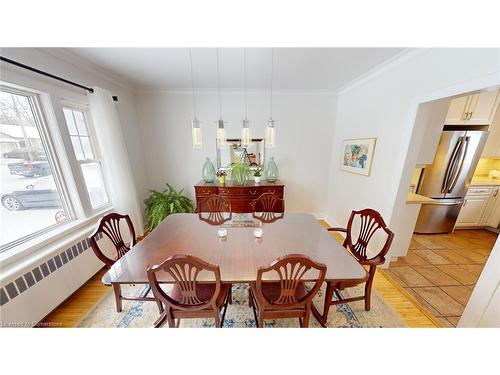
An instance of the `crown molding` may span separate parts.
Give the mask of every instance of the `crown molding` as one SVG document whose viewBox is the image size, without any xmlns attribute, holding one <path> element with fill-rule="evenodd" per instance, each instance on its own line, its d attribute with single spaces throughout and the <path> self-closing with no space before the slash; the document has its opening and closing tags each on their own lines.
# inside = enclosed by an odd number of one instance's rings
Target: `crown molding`
<svg viewBox="0 0 500 375">
<path fill-rule="evenodd" d="M 71 65 L 80 70 L 84 70 L 89 73 L 96 75 L 100 78 L 130 91 L 134 91 L 134 85 L 123 77 L 119 76 L 84 58 L 65 48 L 35 48 L 36 50 L 61 60 Z"/>
<path fill-rule="evenodd" d="M 137 94 L 187 94 L 192 95 L 192 88 L 166 88 L 144 87 L 138 87 L 133 91 Z M 273 94 L 278 93 L 287 93 L 320 94 L 336 94 L 336 90 L 320 89 L 273 89 Z M 195 93 L 218 93 L 218 88 L 195 88 Z M 220 90 L 223 93 L 243 93 L 245 89 L 243 88 L 225 88 Z M 270 89 L 246 89 L 247 93 L 259 93 L 270 94 Z"/>
<path fill-rule="evenodd" d="M 416 56 L 429 49 L 425 48 L 407 48 L 407 49 L 394 56 L 380 64 L 374 67 L 365 73 L 352 80 L 346 84 L 340 87 L 337 91 L 338 95 L 341 95 L 373 79 L 386 71 L 391 69 L 407 60 Z"/>
</svg>

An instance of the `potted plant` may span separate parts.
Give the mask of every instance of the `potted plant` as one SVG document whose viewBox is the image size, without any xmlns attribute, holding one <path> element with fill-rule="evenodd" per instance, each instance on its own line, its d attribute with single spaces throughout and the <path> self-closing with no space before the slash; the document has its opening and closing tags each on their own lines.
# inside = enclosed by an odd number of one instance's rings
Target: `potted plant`
<svg viewBox="0 0 500 375">
<path fill-rule="evenodd" d="M 182 194 L 184 189 L 177 191 L 170 185 L 167 183 L 167 188 L 161 192 L 150 190 L 151 194 L 144 202 L 146 206 L 146 211 L 149 230 L 152 231 L 157 226 L 169 215 L 175 213 L 188 213 L 193 212 L 194 204 L 189 198 Z"/>
<path fill-rule="evenodd" d="M 222 170 L 219 170 L 216 174 L 219 179 L 220 186 L 225 184 L 226 176 L 226 172 Z"/>
<path fill-rule="evenodd" d="M 254 180 L 257 184 L 261 182 L 262 170 L 262 168 L 261 167 L 257 167 L 254 171 L 253 176 L 254 174 Z"/>
<path fill-rule="evenodd" d="M 248 179 L 250 173 L 250 169 L 248 164 L 247 163 L 243 158 L 239 158 L 238 160 L 231 165 L 231 178 L 237 186 L 238 185 L 244 185 Z"/>
</svg>

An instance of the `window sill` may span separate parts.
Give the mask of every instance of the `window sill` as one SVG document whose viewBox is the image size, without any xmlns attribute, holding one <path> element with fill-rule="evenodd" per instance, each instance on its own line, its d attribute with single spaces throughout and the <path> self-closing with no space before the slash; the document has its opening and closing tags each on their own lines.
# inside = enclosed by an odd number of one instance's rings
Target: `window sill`
<svg viewBox="0 0 500 375">
<path fill-rule="evenodd" d="M 2 271 L 2 279 L 7 278 L 10 274 L 47 257 L 65 247 L 87 236 L 91 233 L 100 217 L 110 212 L 112 208 L 108 206 L 88 218 L 73 221 L 69 223 L 37 237 L 4 252 L 0 254 L 0 268 Z"/>
</svg>

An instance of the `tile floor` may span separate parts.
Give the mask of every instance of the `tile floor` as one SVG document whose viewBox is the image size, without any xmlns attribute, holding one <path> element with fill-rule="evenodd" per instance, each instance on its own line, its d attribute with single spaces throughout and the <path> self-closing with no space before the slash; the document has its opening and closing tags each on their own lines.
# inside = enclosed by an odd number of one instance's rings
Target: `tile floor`
<svg viewBox="0 0 500 375">
<path fill-rule="evenodd" d="M 452 327 L 456 326 L 485 263 L 496 240 L 497 234 L 484 230 L 458 230 L 451 234 L 426 235 L 414 234 L 409 249 L 407 256 L 399 258 L 396 262 L 392 262 L 386 272 L 421 303 L 426 310 L 441 321 L 445 326 Z"/>
</svg>

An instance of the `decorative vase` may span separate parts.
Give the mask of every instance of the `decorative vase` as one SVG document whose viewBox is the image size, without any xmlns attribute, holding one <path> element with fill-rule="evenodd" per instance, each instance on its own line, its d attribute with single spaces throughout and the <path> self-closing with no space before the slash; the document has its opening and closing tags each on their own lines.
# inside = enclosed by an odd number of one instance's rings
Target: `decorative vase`
<svg viewBox="0 0 500 375">
<path fill-rule="evenodd" d="M 208 157 L 207 157 L 202 170 L 202 177 L 204 181 L 208 183 L 212 183 L 214 180 L 216 176 L 214 165 L 213 165 Z"/>
<path fill-rule="evenodd" d="M 248 174 L 246 173 L 238 173 L 232 175 L 232 179 L 236 185 L 241 186 L 245 185 L 248 180 Z"/>
<path fill-rule="evenodd" d="M 271 157 L 269 163 L 268 161 L 267 166 L 265 171 L 265 175 L 266 181 L 271 182 L 275 182 L 278 178 L 278 169 L 273 157 Z"/>
<path fill-rule="evenodd" d="M 226 176 L 219 176 L 219 181 L 220 185 L 224 185 L 225 184 Z"/>
<path fill-rule="evenodd" d="M 254 179 L 255 183 L 260 183 L 261 181 L 261 176 L 254 176 Z"/>
</svg>

